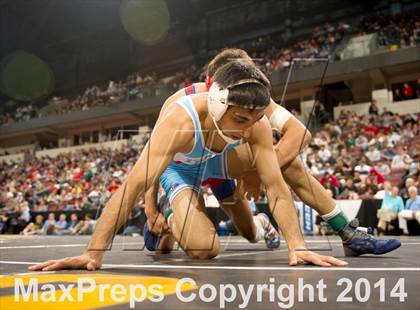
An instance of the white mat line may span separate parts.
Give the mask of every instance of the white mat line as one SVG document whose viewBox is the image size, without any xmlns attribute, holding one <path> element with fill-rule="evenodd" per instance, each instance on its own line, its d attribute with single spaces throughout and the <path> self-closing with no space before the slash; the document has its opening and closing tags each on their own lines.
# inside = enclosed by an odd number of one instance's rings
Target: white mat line
<svg viewBox="0 0 420 310">
<path fill-rule="evenodd" d="M 87 242 L 83 244 L 68 244 L 46 245 L 37 245 L 15 246 L 0 246 L 0 250 L 13 249 L 27 249 L 48 248 L 66 248 L 79 247 L 83 247 L 87 246 Z M 115 245 L 113 246 L 126 245 L 137 245 L 141 247 L 143 247 L 144 243 L 117 243 L 112 245 Z M 402 245 L 419 245 L 420 243 L 420 242 L 402 242 Z M 336 246 L 341 246 L 343 242 L 339 241 L 341 242 L 331 242 L 331 245 Z M 326 242 L 305 242 L 308 243 L 318 243 L 328 245 L 328 243 Z M 249 242 L 243 242 L 243 244 L 249 244 Z M 120 250 L 124 251 L 124 247 Z M 226 243 L 227 246 L 230 243 Z M 222 245 L 224 245 L 223 242 Z M 141 248 L 138 249 L 141 250 Z"/>
<path fill-rule="evenodd" d="M 146 264 L 142 265 L 136 264 L 103 264 L 101 269 L 120 268 L 145 269 L 177 269 L 186 270 L 190 269 L 199 270 L 234 270 L 257 271 L 295 270 L 308 271 L 420 271 L 420 268 L 412 267 L 379 268 L 363 268 L 341 267 L 300 267 L 254 266 L 210 266 L 212 265 L 205 266 L 183 265 L 162 265 Z M 0 261 L 0 264 L 25 265 L 31 265 L 39 263 L 37 262 L 7 261 L 6 261 Z"/>
<path fill-rule="evenodd" d="M 0 250 L 11 249 L 20 249 L 43 248 L 50 248 L 81 247 L 85 247 L 89 243 L 83 243 L 81 244 L 60 244 L 34 245 L 10 246 L 0 246 Z M 137 245 L 142 247 L 145 244 L 141 242 L 120 242 L 116 243 L 113 243 L 113 246 L 126 245 Z M 225 242 L 221 241 L 221 245 L 227 245 L 236 243 L 247 244 L 251 244 L 246 240 L 233 240 L 229 242 Z M 328 244 L 328 240 L 312 240 L 304 242 L 308 243 L 323 243 Z M 404 242 L 402 239 L 402 245 L 420 245 L 420 242 Z M 330 241 L 330 244 L 335 245 L 341 245 L 343 241 L 332 240 L 334 241 Z"/>
<path fill-rule="evenodd" d="M 216 257 L 217 258 L 222 258 L 229 257 L 240 256 L 253 255 L 265 253 L 264 254 L 270 253 L 281 252 L 287 251 L 287 249 L 281 249 L 279 250 L 271 251 L 267 250 L 261 251 L 245 252 L 239 253 L 225 254 L 221 254 Z"/>
<path fill-rule="evenodd" d="M 19 246 L 8 246 L 0 247 L 0 249 L 18 249 L 37 248 L 51 248 L 70 247 L 85 247 L 89 244 L 87 243 L 84 243 L 80 244 L 56 244 L 50 245 L 52 244 L 46 245 L 29 245 L 23 246 L 25 245 Z M 113 243 L 113 246 L 126 245 L 138 245 L 143 246 L 143 243 L 131 242 L 127 242 L 123 243 Z"/>
</svg>

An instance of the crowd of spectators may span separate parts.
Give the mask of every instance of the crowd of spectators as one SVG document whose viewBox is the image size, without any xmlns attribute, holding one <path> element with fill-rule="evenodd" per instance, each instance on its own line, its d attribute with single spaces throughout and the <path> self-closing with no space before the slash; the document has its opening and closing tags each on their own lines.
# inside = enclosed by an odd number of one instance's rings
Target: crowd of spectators
<svg viewBox="0 0 420 310">
<path fill-rule="evenodd" d="M 331 121 L 324 126 L 322 130 L 316 133 L 309 148 L 303 153 L 303 159 L 310 172 L 319 179 L 322 185 L 328 190 L 335 199 L 360 199 L 381 198 L 381 192 L 384 188 L 384 183 L 388 180 L 394 185 L 402 187 L 406 179 L 412 178 L 419 187 L 420 159 L 420 130 L 419 115 L 399 115 L 385 110 L 380 115 L 376 108 L 371 110 L 371 114 L 358 116 L 353 112 L 342 112 L 336 121 Z"/>
<path fill-rule="evenodd" d="M 259 66 L 263 72 L 269 76 L 274 70 L 287 70 L 291 65 L 293 59 L 323 58 L 330 57 L 334 54 L 335 49 L 345 35 L 351 32 L 351 27 L 345 23 L 332 24 L 328 23 L 314 28 L 310 37 L 296 42 L 291 45 L 286 43 L 276 35 L 271 36 L 261 37 L 255 40 L 238 45 L 237 47 L 246 50 Z M 294 68 L 299 68 L 314 64 L 314 62 L 307 60 L 299 60 L 294 63 Z M 219 51 L 213 51 L 210 56 L 216 55 Z"/>
<path fill-rule="evenodd" d="M 43 215 L 39 214 L 35 216 L 35 221 L 27 223 L 28 222 L 22 221 L 24 229 L 20 231 L 21 234 L 26 235 L 88 235 L 92 234 L 96 224 L 96 219 L 95 221 L 90 213 L 88 213 L 84 216 L 83 220 L 79 220 L 79 216 L 75 213 L 71 213 L 67 221 L 67 216 L 64 212 L 60 214 L 57 221 L 56 218 L 55 213 L 49 213 L 45 221 Z"/>
<path fill-rule="evenodd" d="M 95 213 L 119 187 L 134 164 L 138 154 L 143 149 L 143 144 L 137 144 L 132 142 L 128 145 L 123 145 L 119 148 L 114 150 L 108 149 L 97 149 L 79 150 L 69 153 L 61 154 L 56 157 L 28 158 L 22 163 L 0 163 L 0 186 L 2 190 L 0 194 L 0 232 L 20 232 L 30 220 L 29 211 L 38 212 L 65 211 L 69 212 L 76 211 L 86 211 Z M 42 229 L 42 233 L 55 233 L 54 224 L 50 230 Z"/>
<path fill-rule="evenodd" d="M 420 16 L 415 12 L 408 12 L 400 14 L 394 16 L 381 13 L 375 13 L 362 17 L 359 27 L 361 34 L 378 33 L 377 42 L 378 46 L 388 47 L 392 50 L 397 48 L 401 48 L 418 45 L 420 42 Z"/>
<path fill-rule="evenodd" d="M 334 199 L 383 199 L 396 193 L 404 201 L 411 199 L 413 188 L 419 188 L 420 160 L 420 115 L 398 115 L 384 109 L 381 113 L 373 108 L 368 115 L 358 116 L 354 112 L 343 111 L 337 120 L 328 122 L 314 137 L 310 145 L 301 156 L 308 169 L 330 193 Z M 89 211 L 96 212 L 121 185 L 133 165 L 144 144 L 131 142 L 116 149 L 87 149 L 61 154 L 56 157 L 45 157 L 38 159 L 29 157 L 22 163 L 1 163 L 0 185 L 2 189 L 0 200 L 0 232 L 22 232 L 26 234 L 70 234 L 79 233 L 75 225 L 63 222 L 58 224 L 51 214 L 47 217 L 48 225 L 39 218 L 27 226 L 30 220 L 30 212 L 66 212 Z M 83 233 L 92 227 L 80 224 Z M 133 221 L 138 218 L 138 214 L 132 214 Z"/>
<path fill-rule="evenodd" d="M 117 82 L 110 80 L 107 85 L 100 86 L 96 85 L 87 88 L 83 93 L 72 98 L 70 97 L 62 98 L 54 96 L 42 105 L 33 103 L 21 105 L 14 111 L 4 113 L 0 118 L 0 124 L 4 126 L 16 122 L 26 121 L 33 118 L 38 118 L 50 115 L 59 115 L 77 111 L 85 111 L 98 106 L 107 106 L 137 98 L 141 99 L 145 97 L 154 96 L 159 94 L 159 87 L 162 86 L 155 73 L 149 74 L 142 76 L 137 72 L 132 74 L 125 79 Z"/>
<path fill-rule="evenodd" d="M 97 106 L 106 106 L 121 102 L 130 100 L 136 97 L 141 99 L 147 96 L 156 95 L 156 89 L 154 89 L 158 81 L 155 73 L 143 77 L 137 72 L 127 77 L 128 78 L 117 82 L 110 80 L 106 86 L 101 88 L 97 84 L 87 88 L 82 95 L 78 96 L 72 100 L 67 100 L 55 97 L 48 103 L 58 106 L 58 110 L 53 110 L 53 113 L 58 114 L 62 114 L 77 111 L 84 111 Z"/>
<path fill-rule="evenodd" d="M 378 33 L 378 45 L 402 47 L 418 45 L 420 41 L 420 19 L 417 13 L 406 13 L 394 16 L 376 13 L 362 18 L 360 24 L 353 28 L 345 23 L 332 24 L 328 23 L 322 26 L 316 27 L 309 38 L 290 44 L 286 44 L 283 39 L 274 36 L 266 36 L 236 46 L 246 50 L 265 73 L 269 75 L 275 70 L 285 70 L 290 68 L 293 59 L 300 58 L 317 58 L 332 57 L 335 49 L 346 34 L 355 34 L 359 35 L 376 32 Z M 21 105 L 13 112 L 4 113 L 0 118 L 0 125 L 5 125 L 51 114 L 61 114 L 76 111 L 83 111 L 98 106 L 103 106 L 117 103 L 137 97 L 141 98 L 158 94 L 160 87 L 178 89 L 189 85 L 194 81 L 203 80 L 203 66 L 192 64 L 182 71 L 175 72 L 171 78 L 158 77 L 156 73 L 147 74 L 143 76 L 138 73 L 134 73 L 121 81 L 109 81 L 108 85 L 99 86 L 95 85 L 87 88 L 84 93 L 72 98 L 63 98 L 53 97 L 46 103 L 48 108 L 40 109 L 40 104 L 30 103 L 25 105 Z M 312 61 L 296 61 L 293 67 L 297 68 L 314 64 Z M 215 50 L 209 53 L 210 58 L 220 51 Z"/>
<path fill-rule="evenodd" d="M 377 211 L 378 223 L 377 230 L 379 234 L 392 232 L 397 233 L 409 234 L 407 221 L 415 221 L 420 225 L 420 198 L 418 194 L 420 186 L 420 114 L 398 115 L 384 109 L 381 114 L 374 100 L 367 115 L 358 116 L 353 112 L 343 111 L 337 120 L 328 122 L 315 136 L 310 146 L 303 154 L 303 159 L 309 171 L 316 177 L 333 198 L 338 200 L 377 199 L 382 199 L 381 208 Z"/>
</svg>

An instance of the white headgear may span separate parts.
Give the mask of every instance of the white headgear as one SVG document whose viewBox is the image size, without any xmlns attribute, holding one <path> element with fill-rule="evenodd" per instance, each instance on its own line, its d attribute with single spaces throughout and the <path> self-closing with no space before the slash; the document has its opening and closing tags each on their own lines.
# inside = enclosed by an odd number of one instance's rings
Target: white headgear
<svg viewBox="0 0 420 310">
<path fill-rule="evenodd" d="M 234 87 L 239 85 L 251 83 L 258 84 L 264 86 L 261 82 L 256 79 L 250 79 L 244 79 L 237 82 L 223 89 L 219 87 L 219 85 L 215 82 L 213 82 L 209 90 L 208 95 L 208 110 L 212 117 L 217 121 L 221 119 L 225 113 L 228 107 L 236 104 L 228 102 L 229 90 Z M 242 105 L 240 106 L 244 108 L 256 109 L 260 109 L 265 108 L 264 106 Z"/>
<path fill-rule="evenodd" d="M 226 113 L 228 106 L 234 106 L 233 102 L 228 102 L 229 89 L 235 86 L 250 83 L 254 83 L 264 85 L 256 79 L 243 79 L 225 88 L 226 89 L 221 89 L 217 83 L 213 82 L 209 90 L 208 95 L 208 109 L 209 113 L 212 118 L 219 135 L 229 144 L 233 144 L 237 141 L 223 134 L 217 123 L 223 116 Z M 250 106 L 241 105 L 242 108 L 259 109 L 266 108 L 263 106 L 257 106 L 248 105 Z"/>
</svg>

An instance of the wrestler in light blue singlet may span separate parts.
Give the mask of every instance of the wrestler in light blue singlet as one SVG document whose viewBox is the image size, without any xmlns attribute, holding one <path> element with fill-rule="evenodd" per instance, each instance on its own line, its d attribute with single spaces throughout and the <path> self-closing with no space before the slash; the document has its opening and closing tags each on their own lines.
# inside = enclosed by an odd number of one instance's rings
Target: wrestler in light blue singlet
<svg viewBox="0 0 420 310">
<path fill-rule="evenodd" d="M 182 106 L 191 118 L 194 125 L 194 147 L 189 153 L 177 153 L 167 168 L 160 177 L 160 182 L 166 193 L 171 203 L 174 196 L 183 189 L 187 188 L 191 188 L 199 192 L 201 181 L 211 178 L 228 179 L 227 168 L 227 152 L 241 143 L 240 140 L 232 144 L 227 144 L 222 152 L 217 153 L 205 147 L 205 142 L 202 133 L 200 121 L 193 102 L 191 96 L 186 96 L 177 100 L 176 103 Z"/>
</svg>

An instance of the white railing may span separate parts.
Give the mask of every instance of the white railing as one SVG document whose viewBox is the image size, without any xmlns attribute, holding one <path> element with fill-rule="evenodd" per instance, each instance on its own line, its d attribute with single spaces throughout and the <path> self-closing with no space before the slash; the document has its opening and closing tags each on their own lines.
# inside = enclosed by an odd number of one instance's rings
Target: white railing
<svg viewBox="0 0 420 310">
<path fill-rule="evenodd" d="M 32 151 L 35 149 L 35 145 L 33 144 L 26 144 L 28 145 L 23 145 L 12 147 L 4 148 L 0 148 L 0 155 L 4 155 L 6 152 L 11 155 L 12 155 L 25 152 L 26 151 Z"/>
<path fill-rule="evenodd" d="M 123 140 L 110 141 L 98 143 L 91 143 L 75 146 L 59 148 L 44 150 L 35 152 L 35 157 L 40 158 L 44 156 L 55 157 L 62 153 L 67 153 L 79 150 L 94 148 L 99 149 L 104 148 L 117 149 L 123 145 L 127 144 L 128 140 L 126 139 L 121 139 Z"/>
<path fill-rule="evenodd" d="M 382 113 L 384 108 L 391 112 L 401 114 L 420 113 L 420 99 L 414 99 L 412 100 L 400 101 L 396 102 L 384 103 L 376 103 L 379 109 L 379 113 Z M 365 115 L 368 113 L 370 102 L 366 103 L 363 103 L 350 105 L 340 106 L 334 108 L 334 116 L 335 120 L 340 114 L 342 110 L 356 112 L 357 115 Z"/>
<path fill-rule="evenodd" d="M 6 155 L 0 156 L 0 162 L 20 162 L 24 160 L 24 155 L 23 153 L 19 153 L 19 154 Z"/>
</svg>

